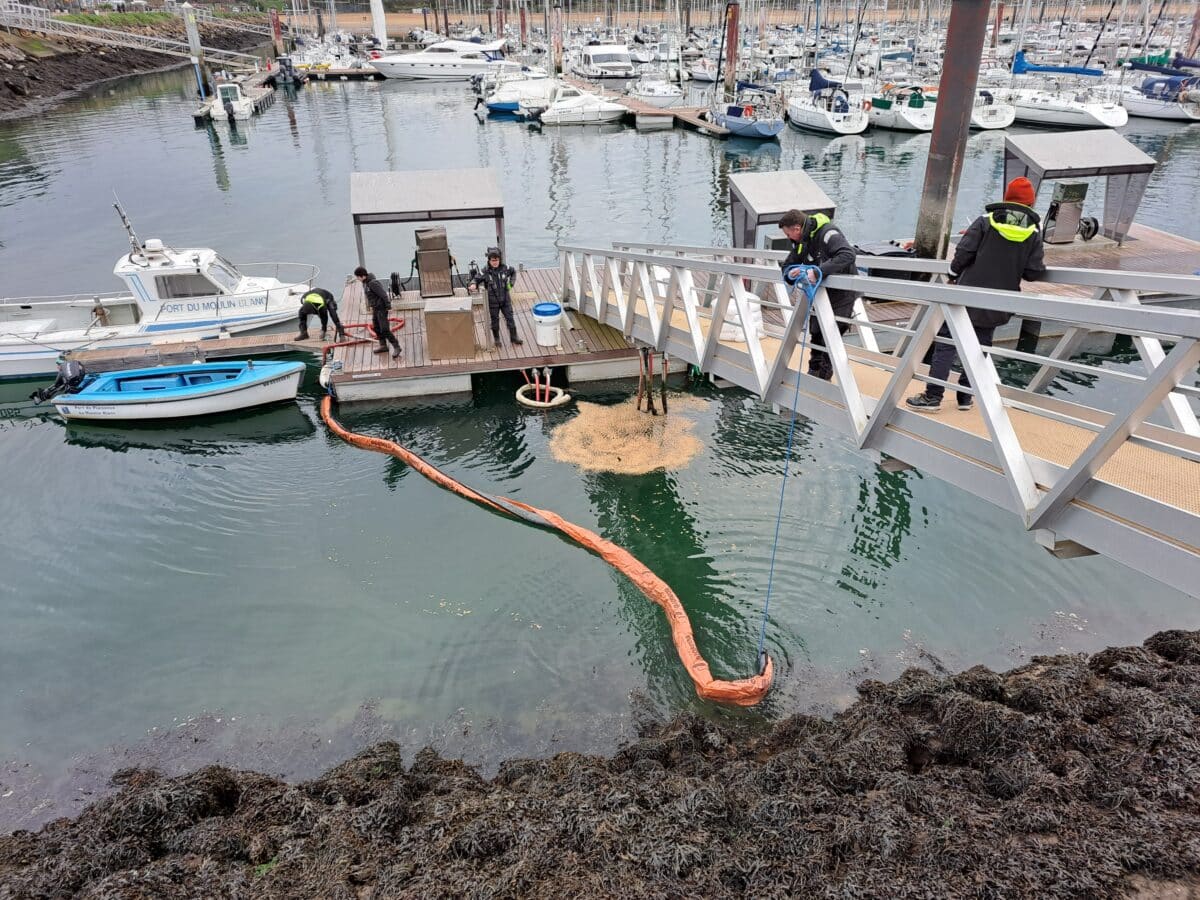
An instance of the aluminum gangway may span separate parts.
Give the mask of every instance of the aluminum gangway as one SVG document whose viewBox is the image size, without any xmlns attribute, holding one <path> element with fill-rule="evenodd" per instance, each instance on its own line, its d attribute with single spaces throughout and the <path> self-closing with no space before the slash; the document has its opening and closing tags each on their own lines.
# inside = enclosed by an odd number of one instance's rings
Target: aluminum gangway
<svg viewBox="0 0 1200 900">
<path fill-rule="evenodd" d="M 57 37 L 86 41 L 104 45 L 145 50 L 190 60 L 192 55 L 187 42 L 70 22 L 54 17 L 47 9 L 7 0 L 0 0 L 0 27 L 41 33 Z M 256 71 L 261 67 L 262 60 L 250 54 L 212 48 L 203 48 L 206 61 L 231 69 L 245 69 Z"/>
<path fill-rule="evenodd" d="M 268 40 L 273 37 L 273 30 L 269 24 L 259 24 L 238 19 L 226 18 L 216 15 L 207 9 L 198 6 L 192 8 L 197 24 L 242 31 L 259 35 Z M 182 18 L 185 12 L 183 6 L 175 6 L 168 9 Z"/>
<path fill-rule="evenodd" d="M 915 467 L 1014 513 L 1040 544 L 1061 558 L 1099 553 L 1183 592 L 1200 598 L 1200 427 L 1197 423 L 1200 311 L 1150 303 L 1151 296 L 1200 297 L 1200 277 L 1056 268 L 1046 273 L 1048 282 L 1091 292 L 1088 298 L 989 290 L 946 284 L 947 262 L 859 256 L 859 269 L 923 271 L 929 282 L 862 275 L 830 276 L 815 294 L 812 317 L 819 322 L 835 372 L 832 383 L 802 373 L 803 303 L 792 297 L 780 276 L 778 251 L 619 243 L 611 248 L 559 245 L 563 302 L 578 312 L 621 330 L 627 337 L 746 389 L 767 401 L 834 428 L 890 467 Z M 968 316 L 968 306 L 991 309 L 1060 326 L 1063 334 L 1048 354 L 979 345 Z M 953 376 L 940 414 L 910 411 L 903 401 L 932 381 L 922 360 L 933 342 L 953 342 L 975 401 L 970 411 L 956 409 Z M 1146 370 L 1144 374 L 1071 358 L 1085 336 L 1131 336 Z M 836 317 L 824 288 L 846 289 L 875 301 L 900 301 L 916 308 L 904 324 L 870 322 L 860 299 L 851 318 Z M 1092 383 L 1069 400 L 1043 392 L 1058 371 Z M 1033 379 L 1026 387 L 1001 380 L 994 360 L 1022 362 Z M 740 322 L 753 322 L 756 304 L 764 324 L 760 334 L 747 334 Z M 854 342 L 839 336 L 838 322 L 848 325 Z M 936 336 L 944 322 L 951 337 Z"/>
</svg>

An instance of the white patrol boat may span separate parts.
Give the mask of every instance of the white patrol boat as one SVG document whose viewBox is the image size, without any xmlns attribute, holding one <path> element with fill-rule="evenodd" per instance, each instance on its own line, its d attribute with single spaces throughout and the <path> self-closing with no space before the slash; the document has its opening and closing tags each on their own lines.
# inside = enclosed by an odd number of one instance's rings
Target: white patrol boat
<svg viewBox="0 0 1200 900">
<path fill-rule="evenodd" d="M 270 263 L 235 266 L 210 248 L 173 248 L 154 238 L 141 243 L 118 205 L 118 212 L 129 235 L 131 248 L 115 265 L 112 274 L 125 283 L 126 291 L 114 293 L 84 293 L 62 296 L 0 299 L 0 378 L 18 378 L 54 374 L 59 356 L 70 351 L 144 346 L 161 343 L 202 340 L 268 329 L 296 319 L 300 296 L 311 287 L 319 271 L 314 265 L 290 263 Z"/>
</svg>

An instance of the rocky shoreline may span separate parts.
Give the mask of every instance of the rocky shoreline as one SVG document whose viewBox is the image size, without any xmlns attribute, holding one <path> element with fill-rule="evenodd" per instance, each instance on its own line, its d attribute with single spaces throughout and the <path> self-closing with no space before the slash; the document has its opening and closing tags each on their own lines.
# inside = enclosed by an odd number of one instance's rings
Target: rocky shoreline
<svg viewBox="0 0 1200 900">
<path fill-rule="evenodd" d="M 385 897 L 979 897 L 1196 897 L 1200 886 L 1200 632 L 1157 633 L 1140 647 L 1112 648 L 1095 654 L 1043 657 L 1001 675 L 979 666 L 944 678 L 913 667 L 891 683 L 865 681 L 853 706 L 831 719 L 795 715 L 765 731 L 748 731 L 693 717 L 645 727 L 641 737 L 608 759 L 571 753 L 506 762 L 491 780 L 426 748 L 406 767 L 398 744 L 382 742 L 312 781 L 293 786 L 268 776 L 213 765 L 175 779 L 142 769 L 116 773 L 117 793 L 41 830 L 0 836 L 0 898 Z"/>
<path fill-rule="evenodd" d="M 153 52 L 74 41 L 62 41 L 27 32 L 0 32 L 0 121 L 35 115 L 86 89 L 104 81 L 135 75 L 149 74 L 188 65 L 187 61 Z M 202 42 L 208 47 L 246 52 L 262 45 L 260 36 L 229 28 L 201 28 Z M 156 34 L 177 40 L 185 40 L 181 25 L 171 23 L 167 25 L 133 27 L 125 30 Z"/>
</svg>

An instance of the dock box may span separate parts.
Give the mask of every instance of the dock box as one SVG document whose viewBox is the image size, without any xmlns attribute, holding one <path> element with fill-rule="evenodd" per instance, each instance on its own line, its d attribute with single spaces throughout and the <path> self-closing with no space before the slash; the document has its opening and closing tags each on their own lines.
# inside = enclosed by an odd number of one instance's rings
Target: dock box
<svg viewBox="0 0 1200 900">
<path fill-rule="evenodd" d="M 474 358 L 476 354 L 474 334 L 474 323 L 471 299 L 467 297 L 451 297 L 443 299 L 427 300 L 425 304 L 425 325 L 428 353 L 431 359 L 445 359 Z"/>
<path fill-rule="evenodd" d="M 435 226 L 416 230 L 415 234 L 418 251 L 440 250 L 444 251 L 448 249 L 446 230 L 444 226 Z"/>
</svg>

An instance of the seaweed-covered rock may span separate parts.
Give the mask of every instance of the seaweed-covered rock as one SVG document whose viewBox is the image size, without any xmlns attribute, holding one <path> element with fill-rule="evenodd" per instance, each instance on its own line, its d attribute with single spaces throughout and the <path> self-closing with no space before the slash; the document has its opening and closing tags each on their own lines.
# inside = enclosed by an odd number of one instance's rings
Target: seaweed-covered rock
<svg viewBox="0 0 1200 900">
<path fill-rule="evenodd" d="M 858 702 L 831 720 L 795 715 L 768 729 L 719 725 L 694 715 L 640 727 L 639 738 L 608 760 L 567 752 L 546 760 L 509 760 L 490 781 L 469 766 L 422 749 L 406 770 L 399 745 L 380 743 L 312 781 L 295 787 L 262 775 L 209 767 L 177 779 L 141 769 L 117 773 L 115 793 L 70 819 L 0 838 L 0 898 L 207 898 L 646 897 L 1075 898 L 1200 896 L 1200 633 L 1163 632 L 1139 647 L 1110 649 L 1094 655 L 1045 657 L 1005 674 L 978 667 L 947 677 L 911 668 L 891 683 L 863 682 Z"/>
</svg>

